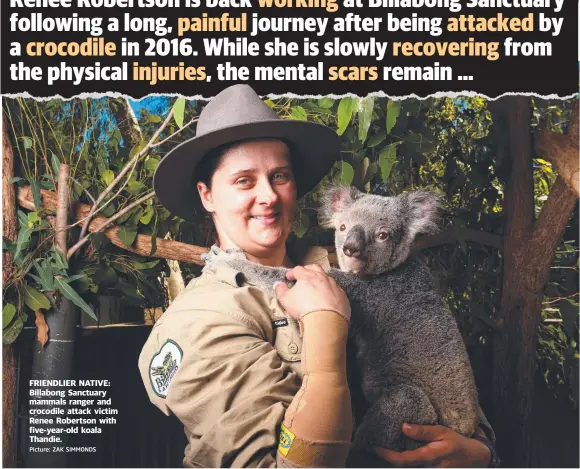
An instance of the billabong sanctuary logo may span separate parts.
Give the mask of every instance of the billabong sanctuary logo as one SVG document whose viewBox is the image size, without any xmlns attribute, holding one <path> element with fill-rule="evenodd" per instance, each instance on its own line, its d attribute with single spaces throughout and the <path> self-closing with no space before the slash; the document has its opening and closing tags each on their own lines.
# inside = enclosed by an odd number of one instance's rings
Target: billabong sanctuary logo
<svg viewBox="0 0 580 469">
<path fill-rule="evenodd" d="M 287 456 L 290 448 L 294 440 L 295 436 L 283 423 L 281 427 L 279 439 L 279 444 L 278 449 L 283 456 Z"/>
<path fill-rule="evenodd" d="M 153 356 L 149 368 L 149 373 L 150 379 L 153 389 L 158 396 L 165 398 L 170 384 L 176 373 L 182 361 L 183 353 L 181 349 L 177 343 L 169 339 L 165 343 L 157 354 Z"/>
</svg>

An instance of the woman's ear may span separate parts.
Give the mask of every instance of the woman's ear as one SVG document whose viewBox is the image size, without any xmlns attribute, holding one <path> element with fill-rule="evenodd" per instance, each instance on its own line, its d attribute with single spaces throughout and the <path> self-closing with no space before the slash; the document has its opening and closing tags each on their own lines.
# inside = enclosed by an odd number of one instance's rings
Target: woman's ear
<svg viewBox="0 0 580 469">
<path fill-rule="evenodd" d="M 211 190 L 207 187 L 205 183 L 201 182 L 197 182 L 196 186 L 202 203 L 206 211 L 212 214 L 214 210 L 213 205 L 213 200 L 211 194 Z"/>
</svg>

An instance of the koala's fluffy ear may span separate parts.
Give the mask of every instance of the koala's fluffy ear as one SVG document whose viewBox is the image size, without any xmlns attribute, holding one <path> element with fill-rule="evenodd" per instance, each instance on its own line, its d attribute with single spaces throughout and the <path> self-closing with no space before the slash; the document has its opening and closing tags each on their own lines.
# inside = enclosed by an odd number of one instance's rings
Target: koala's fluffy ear
<svg viewBox="0 0 580 469">
<path fill-rule="evenodd" d="M 400 196 L 405 198 L 407 202 L 410 215 L 409 224 L 409 231 L 413 239 L 418 233 L 431 234 L 438 232 L 439 228 L 440 211 L 442 207 L 442 200 L 440 196 L 432 192 L 425 190 L 419 190 L 406 193 Z"/>
<path fill-rule="evenodd" d="M 332 227 L 334 215 L 345 210 L 357 199 L 364 194 L 353 186 L 338 184 L 334 184 L 324 187 L 322 201 L 318 216 L 321 226 L 328 227 Z"/>
</svg>

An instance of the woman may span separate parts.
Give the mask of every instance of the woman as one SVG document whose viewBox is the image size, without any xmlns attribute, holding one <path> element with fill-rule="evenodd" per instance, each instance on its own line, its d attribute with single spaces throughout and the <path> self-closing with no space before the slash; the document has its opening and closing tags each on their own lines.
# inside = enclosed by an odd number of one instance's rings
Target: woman
<svg viewBox="0 0 580 469">
<path fill-rule="evenodd" d="M 280 120 L 247 85 L 238 85 L 228 88 L 209 102 L 199 118 L 196 137 L 173 150 L 160 164 L 153 181 L 159 201 L 179 217 L 194 220 L 202 208 L 212 215 L 218 238 L 211 255 L 227 250 L 264 265 L 294 267 L 289 275 L 297 284 L 291 289 L 279 284 L 273 297 L 268 293 L 241 281 L 237 273 L 226 267 L 205 267 L 201 276 L 191 282 L 155 325 L 138 361 L 149 397 L 164 413 L 176 415 L 183 423 L 189 443 L 185 451 L 184 465 L 188 467 L 260 466 L 307 467 L 346 465 L 352 428 L 350 396 L 346 378 L 346 341 L 351 309 L 344 292 L 324 272 L 329 266 L 325 250 L 315 247 L 300 259 L 291 259 L 286 249 L 296 199 L 311 190 L 329 170 L 340 150 L 337 134 L 326 127 L 305 122 Z M 417 426 L 403 429 L 410 436 L 433 443 L 414 451 L 397 453 L 377 448 L 378 454 L 391 463 L 406 465 L 487 466 L 493 458 L 485 439 L 468 439 L 439 426 Z"/>
</svg>

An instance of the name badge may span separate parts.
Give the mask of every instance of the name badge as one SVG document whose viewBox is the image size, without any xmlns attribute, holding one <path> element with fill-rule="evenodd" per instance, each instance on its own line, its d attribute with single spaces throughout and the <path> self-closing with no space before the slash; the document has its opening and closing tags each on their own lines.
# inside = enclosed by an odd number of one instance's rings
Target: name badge
<svg viewBox="0 0 580 469">
<path fill-rule="evenodd" d="M 279 319 L 272 321 L 273 327 L 276 328 L 287 326 L 288 326 L 288 320 L 285 318 L 281 319 Z"/>
</svg>

